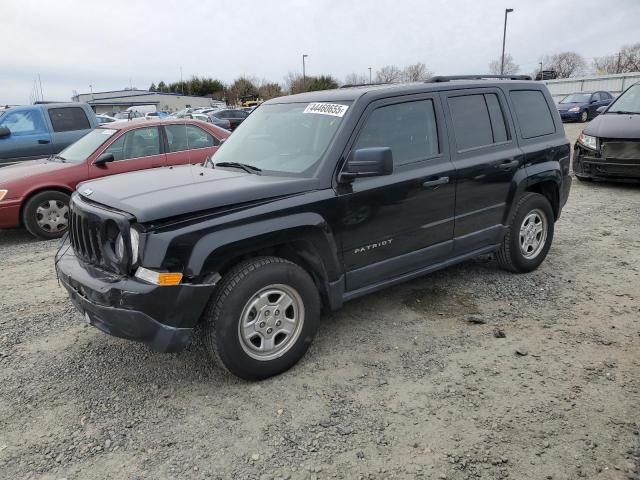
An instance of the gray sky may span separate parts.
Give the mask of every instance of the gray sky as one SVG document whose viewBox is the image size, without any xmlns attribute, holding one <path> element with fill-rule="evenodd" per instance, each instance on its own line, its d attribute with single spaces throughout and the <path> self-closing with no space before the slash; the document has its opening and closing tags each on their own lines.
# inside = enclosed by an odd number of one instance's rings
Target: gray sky
<svg viewBox="0 0 640 480">
<path fill-rule="evenodd" d="M 272 0 L 221 1 L 185 0 L 176 1 L 110 0 L 105 2 L 64 0 L 49 1 L 23 0 L 2 0 L 0 30 L 0 103 L 27 103 L 35 78 L 41 73 L 45 100 L 69 100 L 73 91 L 88 92 L 90 83 L 95 91 L 119 89 L 129 85 L 130 77 L 134 87 L 147 88 L 152 82 L 180 80 L 180 65 L 185 79 L 193 75 L 212 76 L 228 82 L 243 74 L 281 82 L 288 71 L 301 71 L 301 53 L 308 54 L 307 71 L 310 75 L 328 73 L 342 79 L 352 71 L 368 75 L 368 67 L 375 69 L 386 64 L 405 65 L 422 61 L 437 74 L 487 73 L 489 61 L 500 56 L 504 7 L 516 9 L 508 16 L 507 47 L 524 74 L 532 72 L 543 55 L 574 49 L 588 59 L 617 51 L 621 45 L 639 41 L 640 0 L 403 0 Z"/>
</svg>

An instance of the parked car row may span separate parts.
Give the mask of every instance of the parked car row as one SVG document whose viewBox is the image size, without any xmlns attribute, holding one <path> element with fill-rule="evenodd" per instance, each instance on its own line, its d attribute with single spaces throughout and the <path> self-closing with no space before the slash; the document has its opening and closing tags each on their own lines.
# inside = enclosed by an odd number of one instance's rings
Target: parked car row
<svg viewBox="0 0 640 480">
<path fill-rule="evenodd" d="M 557 106 L 558 110 L 563 121 L 570 120 L 586 122 L 599 114 L 599 109 L 608 105 L 612 102 L 614 96 L 610 93 L 605 91 L 598 91 L 594 92 L 582 92 L 569 94 L 560 101 Z"/>
</svg>

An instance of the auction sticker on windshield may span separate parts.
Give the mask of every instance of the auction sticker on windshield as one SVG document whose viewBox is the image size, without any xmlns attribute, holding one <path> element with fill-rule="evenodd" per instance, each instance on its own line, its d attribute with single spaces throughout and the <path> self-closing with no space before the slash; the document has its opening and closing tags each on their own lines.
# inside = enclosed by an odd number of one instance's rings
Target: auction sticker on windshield
<svg viewBox="0 0 640 480">
<path fill-rule="evenodd" d="M 349 107 L 347 105 L 324 103 L 310 103 L 305 109 L 303 113 L 307 114 L 308 113 L 330 115 L 332 116 L 343 117 Z"/>
</svg>

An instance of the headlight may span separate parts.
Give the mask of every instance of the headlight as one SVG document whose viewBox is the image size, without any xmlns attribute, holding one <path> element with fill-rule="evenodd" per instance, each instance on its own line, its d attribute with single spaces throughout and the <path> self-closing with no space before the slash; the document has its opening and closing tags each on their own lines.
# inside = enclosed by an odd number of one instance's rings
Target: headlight
<svg viewBox="0 0 640 480">
<path fill-rule="evenodd" d="M 570 112 L 578 112 L 580 111 L 580 107 L 573 107 L 568 110 Z"/>
<path fill-rule="evenodd" d="M 125 250 L 124 241 L 122 234 L 118 234 L 118 237 L 116 238 L 115 245 L 115 249 L 114 249 L 116 257 L 119 261 L 123 259 L 124 257 Z"/>
<path fill-rule="evenodd" d="M 132 264 L 136 263 L 138 258 L 139 242 L 139 238 L 140 238 L 138 230 L 134 228 L 130 228 L 130 238 L 132 253 L 132 257 L 131 262 Z"/>
<path fill-rule="evenodd" d="M 0 190 L 0 201 L 7 195 L 8 191 L 9 190 Z"/>
<path fill-rule="evenodd" d="M 584 134 L 582 131 L 578 138 L 578 143 L 579 143 L 588 148 L 593 150 L 597 150 L 597 139 L 596 137 Z"/>
</svg>

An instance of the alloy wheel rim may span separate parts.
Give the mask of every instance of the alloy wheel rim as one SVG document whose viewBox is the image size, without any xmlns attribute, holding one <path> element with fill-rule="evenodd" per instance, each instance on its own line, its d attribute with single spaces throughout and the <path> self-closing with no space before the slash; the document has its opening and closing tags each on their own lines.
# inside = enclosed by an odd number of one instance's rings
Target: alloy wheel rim
<svg viewBox="0 0 640 480">
<path fill-rule="evenodd" d="M 256 360 L 267 361 L 280 357 L 292 348 L 300 335 L 304 322 L 304 305 L 301 297 L 297 291 L 289 286 L 281 284 L 273 284 L 262 289 L 250 298 L 243 308 L 238 326 L 238 332 L 240 343 L 245 353 Z"/>
<path fill-rule="evenodd" d="M 58 233 L 67 229 L 69 221 L 68 217 L 69 209 L 65 203 L 59 200 L 48 200 L 41 203 L 36 210 L 36 222 L 41 230 L 51 233 Z"/>
<path fill-rule="evenodd" d="M 521 224 L 519 235 L 519 244 L 521 253 L 525 259 L 532 260 L 538 256 L 546 244 L 547 232 L 547 218 L 544 212 L 538 209 L 534 209 L 527 214 Z"/>
</svg>

